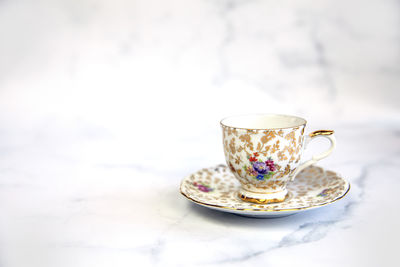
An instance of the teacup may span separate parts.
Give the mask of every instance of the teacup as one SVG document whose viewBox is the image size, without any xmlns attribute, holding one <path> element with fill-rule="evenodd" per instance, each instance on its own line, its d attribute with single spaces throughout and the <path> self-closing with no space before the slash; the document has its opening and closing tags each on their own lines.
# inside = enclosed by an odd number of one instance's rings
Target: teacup
<svg viewBox="0 0 400 267">
<path fill-rule="evenodd" d="M 220 122 L 223 132 L 223 142 L 226 161 L 231 171 L 241 184 L 238 194 L 242 200 L 261 204 L 271 203 L 284 201 L 288 193 L 286 186 L 288 182 L 293 180 L 298 173 L 305 168 L 328 156 L 334 149 L 336 143 L 333 130 L 321 130 L 312 132 L 308 135 L 303 135 L 307 121 L 302 118 L 294 116 L 273 114 L 264 114 L 262 115 L 245 115 L 229 117 L 224 119 Z M 330 148 L 325 152 L 312 157 L 312 159 L 301 163 L 301 159 L 303 150 L 310 140 L 316 137 L 326 137 L 330 142 Z"/>
</svg>

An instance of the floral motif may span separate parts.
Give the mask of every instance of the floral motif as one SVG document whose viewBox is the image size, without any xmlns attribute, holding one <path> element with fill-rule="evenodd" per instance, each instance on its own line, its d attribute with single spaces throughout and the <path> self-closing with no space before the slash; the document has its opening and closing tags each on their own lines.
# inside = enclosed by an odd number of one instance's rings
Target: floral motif
<svg viewBox="0 0 400 267">
<path fill-rule="evenodd" d="M 225 157 L 230 170 L 241 183 L 247 186 L 248 191 L 257 191 L 271 187 L 274 190 L 278 191 L 284 188 L 291 175 L 297 168 L 302 152 L 304 138 L 302 134 L 305 126 L 282 129 L 260 129 L 256 130 L 244 129 L 238 129 L 222 125 L 223 133 L 223 140 Z M 280 180 L 283 184 L 273 184 L 273 182 Z M 268 159 L 272 161 L 267 163 Z"/>
<path fill-rule="evenodd" d="M 200 191 L 208 193 L 209 192 L 213 191 L 214 189 L 212 188 L 208 185 L 201 183 L 193 182 L 193 185 L 197 187 Z"/>
<path fill-rule="evenodd" d="M 333 189 L 329 188 L 325 189 L 316 196 L 320 197 L 324 197 L 333 192 Z"/>
<path fill-rule="evenodd" d="M 270 179 L 275 172 L 276 170 L 276 166 L 274 162 L 271 158 L 268 158 L 268 160 L 264 161 L 263 160 L 258 158 L 260 153 L 256 152 L 249 156 L 248 155 L 248 159 L 250 163 L 251 164 L 243 167 L 247 174 L 254 177 L 256 179 L 260 181 Z"/>
<path fill-rule="evenodd" d="M 289 212 L 296 210 L 300 211 L 323 206 L 331 203 L 342 198 L 349 191 L 349 183 L 336 173 L 316 166 L 310 166 L 304 169 L 293 182 L 289 184 L 287 188 L 290 195 L 286 201 L 277 203 L 273 205 L 263 205 L 242 201 L 237 195 L 232 193 L 238 191 L 240 186 L 235 180 L 235 176 L 225 165 L 207 167 L 207 171 L 201 170 L 193 173 L 183 179 L 180 190 L 183 195 L 192 201 L 202 205 L 218 209 L 221 211 L 238 213 L 244 215 L 257 215 L 262 216 L 274 213 Z M 199 190 L 198 187 L 193 185 L 194 181 L 206 183 L 214 190 L 210 193 L 205 193 Z M 328 188 L 332 190 L 326 197 L 316 197 L 316 194 Z M 275 182 L 271 178 L 268 183 Z"/>
</svg>

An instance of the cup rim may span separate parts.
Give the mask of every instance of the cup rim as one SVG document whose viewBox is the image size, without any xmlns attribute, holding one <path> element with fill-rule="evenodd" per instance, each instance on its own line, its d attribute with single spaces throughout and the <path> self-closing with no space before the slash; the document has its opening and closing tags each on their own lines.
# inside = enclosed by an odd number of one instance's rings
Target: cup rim
<svg viewBox="0 0 400 267">
<path fill-rule="evenodd" d="M 286 129 L 293 128 L 302 126 L 307 124 L 307 122 L 304 118 L 292 115 L 285 114 L 265 113 L 257 113 L 253 114 L 248 114 L 234 115 L 223 118 L 220 122 L 221 127 L 226 127 L 235 129 L 252 130 L 267 130 Z M 247 128 L 231 126 L 223 123 L 227 120 L 229 119 L 241 117 L 252 117 L 250 116 L 255 116 L 259 117 L 264 116 L 275 116 L 287 118 L 294 118 L 302 121 L 301 123 L 297 124 L 287 127 L 270 127 L 266 128 L 252 127 L 245 127 Z"/>
</svg>

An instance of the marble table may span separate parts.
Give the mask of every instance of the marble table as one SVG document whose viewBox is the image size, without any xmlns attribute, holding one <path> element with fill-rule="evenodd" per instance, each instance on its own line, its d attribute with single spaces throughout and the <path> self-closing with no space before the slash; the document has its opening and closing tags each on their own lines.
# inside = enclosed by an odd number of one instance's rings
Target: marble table
<svg viewBox="0 0 400 267">
<path fill-rule="evenodd" d="M 395 1 L 278 1 L 203 0 L 187 1 L 60 1 L 0 1 L 0 157 L 0 267 L 180 266 L 393 266 L 397 261 L 400 219 L 397 196 L 400 187 L 399 52 L 399 3 Z M 223 117 L 241 113 L 291 113 L 308 119 L 307 131 L 334 128 L 338 142 L 337 150 L 319 165 L 339 173 L 351 183 L 351 190 L 345 198 L 331 205 L 282 218 L 270 219 L 245 218 L 200 207 L 186 200 L 179 192 L 180 179 L 196 170 L 224 162 L 219 121 Z M 311 144 L 305 158 L 328 145 L 322 141 Z"/>
<path fill-rule="evenodd" d="M 73 141 L 74 148 L 62 142 L 55 147 L 45 141 L 21 145 L 6 145 L 17 137 L 2 133 L 0 199 L 2 214 L 1 225 L 1 266 L 130 266 L 138 264 L 151 266 L 244 265 L 262 264 L 274 266 L 288 266 L 294 264 L 320 267 L 321 262 L 326 266 L 373 266 L 394 261 L 400 218 L 397 212 L 396 192 L 400 183 L 398 171 L 399 161 L 399 128 L 387 125 L 368 125 L 336 127 L 339 145 L 335 154 L 320 165 L 340 173 L 351 182 L 352 188 L 345 198 L 331 205 L 287 217 L 274 219 L 253 219 L 215 211 L 192 204 L 179 194 L 178 186 L 181 178 L 197 168 L 213 163 L 209 159 L 183 160 L 179 168 L 155 168 L 155 164 L 94 162 L 80 157 L 91 144 L 89 140 Z M 97 148 L 95 152 L 117 144 L 114 139 Z M 77 155 L 73 157 L 59 151 L 68 151 Z M 29 136 L 21 134 L 22 141 L 27 141 Z M 41 138 L 30 136 L 31 140 Z"/>
</svg>

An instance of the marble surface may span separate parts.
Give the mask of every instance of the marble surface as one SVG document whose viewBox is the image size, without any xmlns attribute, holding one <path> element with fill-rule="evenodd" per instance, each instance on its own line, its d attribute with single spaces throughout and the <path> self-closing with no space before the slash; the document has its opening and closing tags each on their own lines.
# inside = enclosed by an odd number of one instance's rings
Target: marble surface
<svg viewBox="0 0 400 267">
<path fill-rule="evenodd" d="M 5 1 L 0 1 L 0 267 L 129 266 L 377 266 L 394 264 L 400 235 L 397 194 L 400 183 L 400 112 L 399 108 L 400 60 L 400 1 L 244 1 L 239 0 L 147 1 L 64 1 Z M 338 142 L 337 150 L 319 165 L 342 174 L 353 186 L 348 196 L 335 204 L 284 218 L 272 219 L 251 219 L 209 210 L 190 203 L 178 193 L 181 178 L 198 169 L 224 162 L 218 119 L 234 114 L 263 112 L 295 114 L 308 119 L 308 131 L 319 129 L 335 129 Z M 321 141 L 311 145 L 305 157 L 328 146 Z"/>
</svg>

